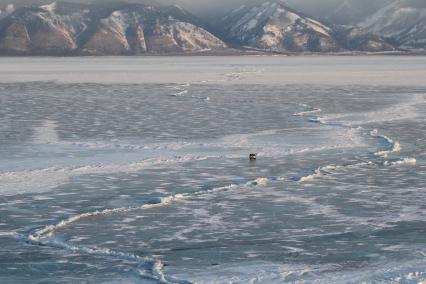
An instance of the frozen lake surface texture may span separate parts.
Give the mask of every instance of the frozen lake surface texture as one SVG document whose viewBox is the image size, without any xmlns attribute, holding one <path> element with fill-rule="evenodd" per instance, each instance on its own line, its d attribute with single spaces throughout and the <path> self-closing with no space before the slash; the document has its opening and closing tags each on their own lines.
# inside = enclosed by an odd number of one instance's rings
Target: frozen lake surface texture
<svg viewBox="0 0 426 284">
<path fill-rule="evenodd" d="M 169 57 L 119 58 L 0 58 L 0 85 L 0 283 L 388 283 L 426 283 L 426 57 L 378 57 Z M 258 153 L 258 161 L 248 161 L 249 153 Z"/>
</svg>

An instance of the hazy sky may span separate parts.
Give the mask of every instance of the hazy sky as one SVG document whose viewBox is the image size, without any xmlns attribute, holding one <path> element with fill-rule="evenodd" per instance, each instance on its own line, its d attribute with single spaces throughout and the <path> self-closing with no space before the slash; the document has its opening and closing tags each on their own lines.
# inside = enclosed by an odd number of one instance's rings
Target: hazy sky
<svg viewBox="0 0 426 284">
<path fill-rule="evenodd" d="M 338 7 L 345 2 L 349 2 L 351 8 L 348 14 L 359 15 L 373 13 L 376 9 L 384 6 L 385 4 L 396 0 L 284 0 L 283 2 L 288 4 L 291 7 L 301 11 L 309 15 L 312 15 L 318 17 L 327 17 Z M 203 14 L 207 16 L 210 14 L 215 14 L 212 12 L 228 11 L 241 5 L 252 1 L 254 0 L 174 0 L 177 2 L 188 10 L 197 14 Z M 160 0 L 164 3 L 171 3 L 171 0 Z M 420 0 L 425 2 L 426 0 Z"/>
<path fill-rule="evenodd" d="M 208 12 L 209 9 L 218 10 L 236 7 L 248 2 L 252 2 L 254 0 L 175 0 L 181 5 L 191 10 L 198 11 Z M 303 7 L 305 6 L 312 7 L 312 9 L 328 9 L 333 6 L 335 6 L 344 1 L 345 0 L 288 0 L 284 2 L 292 6 Z M 165 3 L 172 2 L 169 0 L 160 0 Z"/>
<path fill-rule="evenodd" d="M 172 4 L 177 2 L 182 5 L 187 7 L 191 7 L 195 9 L 204 9 L 213 7 L 218 8 L 222 7 L 237 6 L 248 2 L 252 2 L 254 0 L 156 0 L 158 1 L 167 4 L 167 3 Z M 282 0 L 291 5 L 302 6 L 306 6 L 306 5 L 317 8 L 324 9 L 328 7 L 335 6 L 346 1 L 356 2 L 360 0 Z M 38 0 L 0 0 L 0 3 L 18 3 L 25 2 L 29 3 L 34 2 L 38 2 Z M 144 2 L 144 0 L 109 0 L 99 1 L 100 2 L 116 1 L 139 2 Z M 67 2 L 91 2 L 96 0 L 61 0 Z M 376 2 L 378 1 L 385 2 L 390 0 L 371 0 L 371 2 Z M 39 0 L 45 2 L 53 2 L 56 0 Z M 360 1 L 363 2 L 368 3 L 368 1 Z"/>
<path fill-rule="evenodd" d="M 155 1 L 167 5 L 178 4 L 192 12 L 199 15 L 214 18 L 218 11 L 222 13 L 228 11 L 246 3 L 255 1 L 257 0 L 60 0 L 58 1 L 87 3 L 96 1 L 101 3 L 118 1 L 135 2 Z M 374 12 L 375 7 L 383 7 L 382 3 L 396 0 L 282 0 L 291 7 L 299 10 L 307 14 L 319 17 L 325 17 L 344 2 L 351 2 L 355 8 L 349 13 L 368 13 L 368 11 Z M 34 4 L 41 2 L 48 3 L 56 1 L 54 0 L 0 0 L 0 4 L 11 3 L 20 3 L 24 2 Z M 426 1 L 426 0 L 418 0 L 421 1 Z"/>
</svg>

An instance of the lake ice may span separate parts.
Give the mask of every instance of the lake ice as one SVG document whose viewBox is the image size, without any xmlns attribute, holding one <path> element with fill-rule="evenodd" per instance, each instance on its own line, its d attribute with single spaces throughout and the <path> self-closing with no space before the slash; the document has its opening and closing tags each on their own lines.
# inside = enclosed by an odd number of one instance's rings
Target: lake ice
<svg viewBox="0 0 426 284">
<path fill-rule="evenodd" d="M 117 58 L 2 58 L 0 76 L 0 283 L 277 283 L 290 282 L 347 283 L 374 282 L 423 283 L 426 279 L 426 80 L 426 59 L 422 57 L 203 57 Z M 249 161 L 249 153 L 257 153 L 258 161 Z"/>
</svg>

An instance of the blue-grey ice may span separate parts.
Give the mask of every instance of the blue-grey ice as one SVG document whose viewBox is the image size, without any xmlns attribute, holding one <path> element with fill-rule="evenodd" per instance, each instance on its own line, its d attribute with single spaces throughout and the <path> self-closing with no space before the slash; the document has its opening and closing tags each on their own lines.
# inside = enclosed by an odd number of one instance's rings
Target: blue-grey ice
<svg viewBox="0 0 426 284">
<path fill-rule="evenodd" d="M 0 64 L 11 69 L 0 71 L 0 283 L 292 283 L 296 282 L 341 283 L 426 283 L 426 267 L 426 59 L 422 57 L 211 57 L 112 58 L 0 59 Z M 249 161 L 249 153 L 257 153 L 258 161 Z"/>
</svg>

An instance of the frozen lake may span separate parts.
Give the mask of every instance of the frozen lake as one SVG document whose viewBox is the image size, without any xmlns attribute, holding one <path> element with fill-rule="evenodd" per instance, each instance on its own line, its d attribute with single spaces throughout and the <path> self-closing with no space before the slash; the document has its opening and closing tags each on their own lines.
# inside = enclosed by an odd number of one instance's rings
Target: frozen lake
<svg viewBox="0 0 426 284">
<path fill-rule="evenodd" d="M 0 283 L 280 283 L 301 281 L 324 283 L 424 283 L 426 276 L 426 57 L 382 57 L 185 57 L 73 58 L 0 58 L 0 247 Z M 249 162 L 249 153 L 258 153 L 258 160 Z"/>
</svg>

